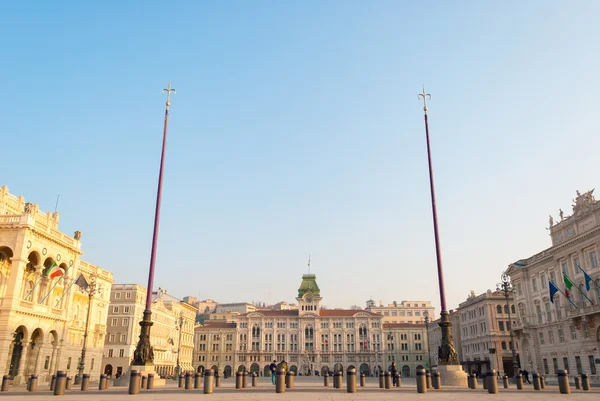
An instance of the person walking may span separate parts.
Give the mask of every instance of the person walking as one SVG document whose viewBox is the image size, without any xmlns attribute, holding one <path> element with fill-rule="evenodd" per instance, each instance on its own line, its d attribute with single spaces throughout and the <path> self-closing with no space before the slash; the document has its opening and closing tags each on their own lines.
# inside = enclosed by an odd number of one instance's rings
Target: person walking
<svg viewBox="0 0 600 401">
<path fill-rule="evenodd" d="M 528 384 L 532 384 L 531 383 L 529 379 L 529 372 L 527 370 L 523 370 L 523 375 Z"/>
<path fill-rule="evenodd" d="M 393 386 L 397 386 L 396 385 L 398 370 L 395 362 L 392 362 L 392 364 L 390 368 L 390 372 L 392 376 L 393 380 Z"/>
<path fill-rule="evenodd" d="M 277 367 L 276 360 L 273 360 L 269 367 L 271 372 L 272 384 L 275 385 L 275 381 L 276 371 Z"/>
</svg>

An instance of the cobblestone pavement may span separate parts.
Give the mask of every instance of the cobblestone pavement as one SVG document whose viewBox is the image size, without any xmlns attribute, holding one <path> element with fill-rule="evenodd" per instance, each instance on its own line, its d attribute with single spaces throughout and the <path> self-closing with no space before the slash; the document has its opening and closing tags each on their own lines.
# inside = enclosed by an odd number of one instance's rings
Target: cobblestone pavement
<svg viewBox="0 0 600 401">
<path fill-rule="evenodd" d="M 479 401 L 483 398 L 490 397 L 497 401 L 506 400 L 514 400 L 541 401 L 549 399 L 556 400 L 598 400 L 600 389 L 594 387 L 589 393 L 571 388 L 572 395 L 560 395 L 556 385 L 547 386 L 545 392 L 534 391 L 531 385 L 526 385 L 523 391 L 516 390 L 512 384 L 510 389 L 500 388 L 497 395 L 489 394 L 479 386 L 478 390 L 448 387 L 441 390 L 430 390 L 425 394 L 417 394 L 415 379 L 403 379 L 403 388 L 386 390 L 379 389 L 377 379 L 369 378 L 366 387 L 358 389 L 357 393 L 350 394 L 346 392 L 346 382 L 342 389 L 324 388 L 322 378 L 308 377 L 297 377 L 294 389 L 287 389 L 285 393 L 277 394 L 269 379 L 261 378 L 257 387 L 240 390 L 234 389 L 234 379 L 225 380 L 220 388 L 216 388 L 213 394 L 207 396 L 200 390 L 184 390 L 171 383 L 164 387 L 153 390 L 140 390 L 139 395 L 129 396 L 127 387 L 112 387 L 104 391 L 92 390 L 85 393 L 75 389 L 69 390 L 61 397 L 54 396 L 48 389 L 48 383 L 40 384 L 38 393 L 29 393 L 21 386 L 10 388 L 9 392 L 0 394 L 0 401 L 16 400 L 55 400 L 59 399 L 83 401 L 115 401 L 129 398 L 133 399 L 158 401 L 185 400 L 196 400 L 200 397 L 213 400 L 296 400 L 300 401 L 343 400 L 347 401 L 360 400 L 378 401 L 387 400 L 410 400 L 419 399 L 431 401 L 438 400 L 454 400 Z"/>
</svg>

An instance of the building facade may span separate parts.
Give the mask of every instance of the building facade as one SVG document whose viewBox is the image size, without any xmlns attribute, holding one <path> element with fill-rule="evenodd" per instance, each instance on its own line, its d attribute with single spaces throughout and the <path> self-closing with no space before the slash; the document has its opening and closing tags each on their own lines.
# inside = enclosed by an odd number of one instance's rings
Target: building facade
<svg viewBox="0 0 600 401">
<path fill-rule="evenodd" d="M 600 251 L 600 203 L 594 199 L 593 190 L 582 194 L 578 192 L 573 205 L 572 215 L 566 217 L 560 209 L 560 220 L 555 223 L 553 218 L 548 219 L 552 245 L 539 253 L 511 264 L 507 271 L 515 290 L 514 294 L 517 313 L 515 332 L 518 338 L 521 367 L 533 372 L 538 371 L 550 376 L 555 375 L 557 370 L 567 369 L 570 375 L 585 373 L 598 380 L 597 366 L 600 362 L 600 270 L 598 262 Z M 569 291 L 570 300 L 558 292 L 550 300 L 549 281 L 564 291 L 566 286 L 563 274 L 574 284 Z M 587 290 L 584 272 L 592 279 Z"/>
<path fill-rule="evenodd" d="M 461 347 L 461 363 L 466 371 L 470 372 L 475 371 L 480 374 L 484 374 L 491 369 L 499 371 L 501 375 L 507 374 L 510 378 L 514 376 L 512 361 L 512 343 L 510 338 L 509 307 L 513 324 L 515 324 L 516 311 L 511 297 L 509 297 L 508 303 L 503 293 L 489 290 L 485 293 L 477 295 L 472 291 L 467 300 L 461 303 L 458 308 L 460 335 L 460 340 L 454 344 L 456 348 Z"/>
<path fill-rule="evenodd" d="M 370 312 L 377 313 L 383 316 L 383 323 L 423 323 L 426 317 L 431 317 L 435 316 L 435 308 L 432 306 L 430 301 L 403 301 L 399 303 L 395 302 L 384 307 L 381 301 L 379 306 L 377 306 L 374 300 L 367 301 L 365 310 Z"/>
<path fill-rule="evenodd" d="M 195 327 L 195 341 L 194 366 L 198 372 L 210 367 L 229 375 L 238 370 L 246 370 L 268 375 L 271 361 L 286 361 L 290 369 L 302 375 L 313 375 L 353 366 L 359 371 L 371 374 L 388 366 L 395 360 L 406 375 L 414 375 L 415 369 L 424 364 L 426 333 L 422 325 L 397 325 L 383 326 L 382 315 L 364 310 L 321 309 L 322 299 L 315 275 L 305 274 L 302 279 L 297 298 L 298 310 L 258 310 L 240 315 L 231 322 L 208 321 L 206 325 Z"/>
<path fill-rule="evenodd" d="M 110 285 L 113 281 L 112 273 L 82 260 L 81 232 L 76 231 L 72 237 L 58 230 L 59 213 L 42 213 L 36 204 L 25 202 L 23 196 L 17 197 L 9 193 L 8 187 L 0 187 L 0 341 L 0 364 L 5 374 L 13 377 L 15 384 L 23 383 L 30 374 L 37 373 L 40 382 L 45 382 L 58 370 L 66 370 L 70 376 L 76 374 L 83 344 L 88 308 L 91 304 L 84 372 L 90 374 L 93 381 L 99 377 L 106 330 L 106 318 L 109 306 Z M 90 304 L 88 295 L 81 292 L 74 282 L 81 273 L 88 282 L 95 280 L 98 288 L 104 289 L 95 295 Z"/>
<path fill-rule="evenodd" d="M 153 293 L 151 310 L 153 325 L 151 329 L 151 340 L 154 352 L 154 359 L 155 371 L 163 377 L 175 375 L 177 371 L 177 357 L 179 352 L 179 366 L 182 371 L 194 370 L 192 364 L 194 327 L 197 309 L 196 308 L 169 295 L 165 290 L 160 289 Z M 113 284 L 111 291 L 111 306 L 108 314 L 107 325 L 107 335 L 102 363 L 103 373 L 113 377 L 119 377 L 127 372 L 132 360 L 137 343 L 139 339 L 140 329 L 139 323 L 142 319 L 146 300 L 146 288 L 136 284 Z"/>
<path fill-rule="evenodd" d="M 237 313 L 242 314 L 253 312 L 257 310 L 257 308 L 254 304 L 248 303 L 242 302 L 244 303 L 234 303 L 220 304 L 216 305 L 214 313 L 220 314 L 223 313 L 229 313 L 233 312 Z"/>
</svg>

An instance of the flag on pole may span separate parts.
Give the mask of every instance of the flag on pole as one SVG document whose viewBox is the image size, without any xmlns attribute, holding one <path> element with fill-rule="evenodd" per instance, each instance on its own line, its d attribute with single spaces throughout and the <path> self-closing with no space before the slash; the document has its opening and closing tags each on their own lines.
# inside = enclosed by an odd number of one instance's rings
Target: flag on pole
<svg viewBox="0 0 600 401">
<path fill-rule="evenodd" d="M 83 290 L 86 290 L 89 286 L 89 285 L 83 274 L 80 274 L 76 280 L 75 283 L 77 285 Z"/>
<path fill-rule="evenodd" d="M 552 281 L 549 281 L 549 292 L 550 300 L 553 304 L 554 302 L 554 296 L 559 290 L 554 284 Z"/>
<path fill-rule="evenodd" d="M 573 283 L 570 280 L 565 273 L 563 273 L 563 277 L 565 285 L 565 295 L 567 299 L 570 299 L 571 297 L 569 290 L 573 287 Z"/>
<path fill-rule="evenodd" d="M 585 282 L 586 290 L 589 291 L 590 291 L 591 285 L 590 287 L 590 283 L 593 283 L 593 279 L 579 266 L 578 265 L 579 269 L 583 272 L 585 278 Z"/>
<path fill-rule="evenodd" d="M 57 264 L 55 260 L 51 265 L 51 266 L 47 268 L 44 272 L 43 276 L 46 277 L 50 277 L 51 279 L 62 276 L 64 274 L 64 270 L 60 267 Z"/>
</svg>

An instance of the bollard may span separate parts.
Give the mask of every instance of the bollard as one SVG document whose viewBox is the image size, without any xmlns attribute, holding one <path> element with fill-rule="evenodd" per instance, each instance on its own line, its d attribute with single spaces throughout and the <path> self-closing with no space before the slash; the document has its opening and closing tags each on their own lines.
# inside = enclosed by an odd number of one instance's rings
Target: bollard
<svg viewBox="0 0 600 401">
<path fill-rule="evenodd" d="M 188 390 L 192 389 L 193 385 L 192 374 L 188 372 L 186 372 L 185 377 L 185 389 Z"/>
<path fill-rule="evenodd" d="M 194 382 L 194 387 L 195 389 L 199 389 L 200 388 L 200 384 L 201 378 L 202 377 L 200 373 L 195 373 Z"/>
<path fill-rule="evenodd" d="M 284 393 L 285 391 L 285 376 L 286 372 L 280 368 L 279 367 L 276 371 L 276 393 Z"/>
<path fill-rule="evenodd" d="M 361 373 L 360 376 L 360 385 L 361 387 L 365 387 L 366 383 L 366 375 L 365 373 Z"/>
<path fill-rule="evenodd" d="M 534 390 L 539 391 L 541 390 L 540 383 L 539 374 L 536 372 L 535 371 L 532 375 L 533 379 L 533 384 Z"/>
<path fill-rule="evenodd" d="M 132 395 L 138 394 L 139 392 L 141 377 L 139 370 L 131 370 L 130 375 L 129 390 L 129 394 Z M 101 375 L 101 382 L 103 378 Z"/>
<path fill-rule="evenodd" d="M 184 383 L 185 377 L 183 374 L 179 374 L 178 379 L 178 386 L 179 388 L 183 388 L 184 387 Z"/>
<path fill-rule="evenodd" d="M 582 389 L 585 391 L 589 391 L 590 389 L 590 385 L 589 378 L 587 374 L 583 373 L 581 376 L 581 381 Z"/>
<path fill-rule="evenodd" d="M 522 390 L 523 388 L 523 381 L 522 376 L 521 374 L 517 374 L 515 377 L 516 385 L 518 390 Z"/>
<path fill-rule="evenodd" d="M 146 390 L 147 389 L 149 390 L 154 388 L 154 374 L 150 373 L 148 375 Z"/>
<path fill-rule="evenodd" d="M 385 389 L 391 389 L 392 385 L 391 373 L 389 371 L 385 371 L 387 372 L 384 372 L 384 379 Z"/>
<path fill-rule="evenodd" d="M 544 375 L 540 375 L 540 384 L 541 390 L 544 390 L 545 388 L 545 377 Z"/>
<path fill-rule="evenodd" d="M 50 391 L 54 391 L 56 380 L 56 375 L 52 375 L 51 377 L 50 384 Z"/>
<path fill-rule="evenodd" d="M 108 375 L 104 375 L 103 388 L 101 389 L 106 390 L 109 386 L 109 377 Z"/>
<path fill-rule="evenodd" d="M 29 392 L 36 392 L 37 390 L 38 375 L 32 374 L 30 378 L 28 389 Z"/>
<path fill-rule="evenodd" d="M 440 373 L 436 371 L 432 373 L 432 385 L 434 389 L 441 389 L 441 384 Z"/>
<path fill-rule="evenodd" d="M 241 389 L 242 387 L 242 373 L 241 371 L 237 371 L 236 374 L 235 388 L 237 389 Z"/>
<path fill-rule="evenodd" d="M 256 373 L 255 372 L 252 376 L 252 386 L 255 387 L 257 386 L 258 378 L 258 374 Z"/>
<path fill-rule="evenodd" d="M 333 387 L 335 388 L 339 388 L 341 387 L 340 383 L 342 381 L 338 379 L 341 379 L 341 372 L 337 371 L 335 371 L 333 377 Z"/>
<path fill-rule="evenodd" d="M 558 378 L 559 392 L 562 394 L 570 394 L 570 386 L 568 378 L 568 371 L 564 370 L 559 370 L 558 373 Z"/>
<path fill-rule="evenodd" d="M 90 374 L 83 374 L 81 384 L 81 391 L 88 391 L 89 389 Z"/>
<path fill-rule="evenodd" d="M 356 369 L 354 368 L 348 368 L 347 371 L 347 392 L 350 393 L 356 393 Z"/>
<path fill-rule="evenodd" d="M 430 389 L 432 387 L 431 380 L 431 374 L 428 370 L 428 372 L 426 372 L 426 381 L 427 389 Z"/>
<path fill-rule="evenodd" d="M 401 388 L 402 386 L 401 376 L 400 374 L 396 374 L 396 386 L 397 388 Z"/>
<path fill-rule="evenodd" d="M 26 390 L 29 391 L 30 387 L 31 380 L 31 376 L 29 376 L 26 383 Z"/>
<path fill-rule="evenodd" d="M 105 385 L 104 383 L 106 379 L 106 376 L 103 374 L 100 375 L 99 384 L 99 390 L 103 390 L 105 389 Z"/>
<path fill-rule="evenodd" d="M 492 369 L 486 373 L 487 379 L 488 394 L 497 394 L 498 392 L 498 386 L 497 382 L 496 375 L 497 374 L 495 369 Z"/>
<path fill-rule="evenodd" d="M 485 374 L 482 379 L 482 386 L 484 390 L 487 390 L 487 374 Z"/>
<path fill-rule="evenodd" d="M 205 369 L 204 374 L 204 388 L 203 393 L 206 394 L 212 394 L 213 390 L 213 383 L 214 373 L 213 369 Z"/>
<path fill-rule="evenodd" d="M 243 371 L 242 374 L 242 388 L 247 388 L 248 386 L 248 373 L 247 371 Z"/>
<path fill-rule="evenodd" d="M 509 377 L 506 375 L 504 375 L 503 378 L 503 387 L 505 388 L 509 388 Z"/>
<path fill-rule="evenodd" d="M 474 375 L 472 374 L 468 375 L 467 374 L 468 383 L 468 387 L 469 389 L 473 389 L 473 385 Z"/>
<path fill-rule="evenodd" d="M 0 391 L 4 392 L 8 391 L 9 385 L 11 378 L 9 375 L 4 375 L 2 381 L 2 385 Z M 52 387 L 51 390 L 53 390 Z M 53 377 L 54 379 L 54 376 Z"/>
<path fill-rule="evenodd" d="M 478 380 L 476 374 L 473 373 L 471 376 L 472 378 L 472 389 L 475 389 L 475 391 L 478 387 Z"/>
<path fill-rule="evenodd" d="M 417 369 L 416 373 L 417 375 L 417 381 L 416 379 L 417 385 L 417 392 L 420 393 L 425 393 L 427 392 L 426 379 L 426 373 L 424 369 Z"/>
<path fill-rule="evenodd" d="M 57 371 L 56 380 L 54 391 L 54 395 L 64 395 L 65 388 L 66 384 L 66 372 L 64 371 Z"/>
<path fill-rule="evenodd" d="M 581 390 L 581 378 L 578 376 L 577 375 L 574 379 L 575 388 L 578 390 Z"/>
<path fill-rule="evenodd" d="M 286 377 L 286 388 L 290 389 L 294 388 L 294 383 L 295 373 L 292 371 L 288 371 Z"/>
<path fill-rule="evenodd" d="M 214 387 L 216 388 L 220 387 L 221 377 L 219 374 L 218 370 L 214 372 Z"/>
<path fill-rule="evenodd" d="M 66 390 L 70 390 L 72 386 L 72 379 L 71 377 L 67 377 L 66 382 L 65 388 Z"/>
<path fill-rule="evenodd" d="M 385 386 L 384 381 L 384 377 L 383 372 L 379 372 L 379 388 L 384 388 Z"/>
<path fill-rule="evenodd" d="M 327 387 L 329 386 L 329 376 L 327 371 L 326 374 L 323 376 L 324 380 L 324 386 Z"/>
<path fill-rule="evenodd" d="M 144 389 L 147 387 L 147 377 L 146 375 L 142 375 L 141 377 L 141 381 L 140 386 L 143 390 Z"/>
</svg>

